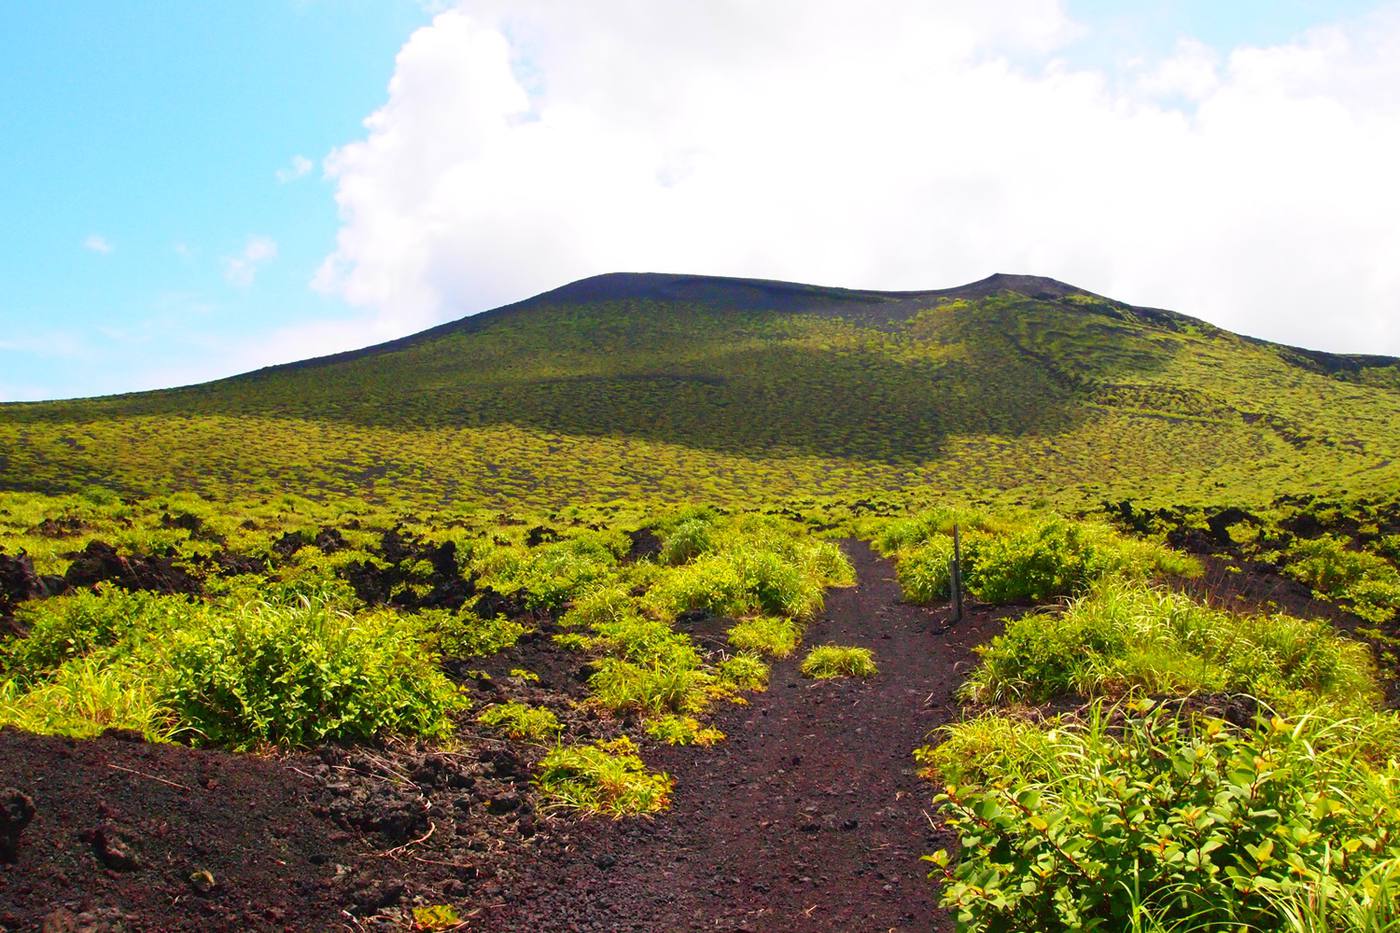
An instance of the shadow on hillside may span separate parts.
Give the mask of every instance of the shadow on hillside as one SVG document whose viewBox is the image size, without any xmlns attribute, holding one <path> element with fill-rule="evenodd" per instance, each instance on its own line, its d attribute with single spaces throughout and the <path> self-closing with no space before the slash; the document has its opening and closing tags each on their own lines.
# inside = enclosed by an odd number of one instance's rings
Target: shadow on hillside
<svg viewBox="0 0 1400 933">
<path fill-rule="evenodd" d="M 1071 431 L 1093 412 L 1083 403 L 1093 387 L 1064 363 L 1076 354 L 1037 343 L 1036 334 L 1056 332 L 1038 319 L 1029 336 L 1016 306 L 993 311 L 976 307 L 953 313 L 947 323 L 951 349 L 920 354 L 890 349 L 875 330 L 868 342 L 820 348 L 801 341 L 720 338 L 708 354 L 691 359 L 656 354 L 650 337 L 639 338 L 635 360 L 601 345 L 589 358 L 586 334 L 581 339 L 592 373 L 554 365 L 549 354 L 532 349 L 491 371 L 475 371 L 459 360 L 471 341 L 413 350 L 409 361 L 386 366 L 384 355 L 334 367 L 285 370 L 163 393 L 5 409 L 0 418 L 59 421 L 151 414 L 264 415 L 374 427 L 432 429 L 508 425 L 566 435 L 627 437 L 741 455 L 799 454 L 906 465 L 939 458 L 949 435 L 984 435 L 1009 438 Z M 1095 379 L 1116 378 L 1160 368 L 1170 356 L 1124 331 L 1110 338 L 1124 345 L 1092 352 Z M 1024 313 L 1077 326 L 1063 308 L 1034 302 L 1020 306 Z"/>
</svg>

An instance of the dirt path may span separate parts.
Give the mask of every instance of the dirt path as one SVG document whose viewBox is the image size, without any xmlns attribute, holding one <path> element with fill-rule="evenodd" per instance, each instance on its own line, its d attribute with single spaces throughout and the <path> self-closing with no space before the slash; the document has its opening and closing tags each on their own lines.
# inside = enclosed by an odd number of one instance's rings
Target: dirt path
<svg viewBox="0 0 1400 933">
<path fill-rule="evenodd" d="M 730 737 L 714 749 L 671 749 L 649 758 L 677 778 L 677 789 L 670 813 L 651 821 L 593 822 L 558 837 L 506 891 L 494 920 L 500 929 L 794 931 L 951 929 L 936 905 L 936 893 L 918 856 L 948 842 L 935 836 L 925 816 L 931 791 L 916 775 L 910 752 L 935 728 L 957 714 L 953 694 L 972 658 L 970 648 L 1000 631 L 998 612 L 974 613 L 949 633 L 941 632 L 948 613 L 902 604 L 892 565 L 860 542 L 843 543 L 858 572 L 858 586 L 829 593 L 826 612 L 808 628 L 802 649 L 829 641 L 873 648 L 881 673 L 869 681 L 812 682 L 797 674 L 797 658 L 775 665 L 770 690 L 722 714 L 718 724 Z"/>
</svg>

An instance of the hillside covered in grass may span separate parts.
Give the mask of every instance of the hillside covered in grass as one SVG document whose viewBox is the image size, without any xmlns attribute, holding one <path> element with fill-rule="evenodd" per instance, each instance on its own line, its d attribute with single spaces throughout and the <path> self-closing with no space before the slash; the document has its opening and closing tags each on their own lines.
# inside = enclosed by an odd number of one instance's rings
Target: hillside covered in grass
<svg viewBox="0 0 1400 933">
<path fill-rule="evenodd" d="M 1112 498 L 1263 502 L 1287 492 L 1364 494 L 1400 486 L 1400 362 L 1302 351 L 1240 337 L 1183 315 L 1125 305 L 1048 279 L 1001 275 L 957 289 L 911 293 L 864 292 L 745 280 L 654 275 L 610 275 L 588 280 L 379 347 L 265 370 L 200 386 L 95 399 L 0 406 L 0 489 L 65 492 L 97 484 L 140 496 L 180 489 L 226 499 L 286 490 L 433 504 L 449 501 L 559 503 L 630 498 L 664 501 L 846 496 L 928 486 L 969 495 L 1083 503 Z"/>
</svg>

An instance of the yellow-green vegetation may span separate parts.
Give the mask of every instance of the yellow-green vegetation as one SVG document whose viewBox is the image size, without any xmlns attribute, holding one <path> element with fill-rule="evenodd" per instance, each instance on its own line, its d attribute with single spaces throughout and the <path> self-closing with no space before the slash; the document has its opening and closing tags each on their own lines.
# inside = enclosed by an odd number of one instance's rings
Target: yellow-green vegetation
<svg viewBox="0 0 1400 933">
<path fill-rule="evenodd" d="M 944 851 L 929 857 L 944 885 L 943 900 L 968 930 L 1034 929 L 1039 930 L 1118 929 L 1381 930 L 1393 928 L 1400 877 L 1400 774 L 1394 760 L 1367 758 L 1376 750 L 1365 720 L 1264 717 L 1250 728 L 1139 699 L 1119 708 L 1096 704 L 1083 717 L 977 763 L 990 768 L 982 775 L 956 756 L 968 743 L 955 739 L 950 754 L 933 756 L 935 768 L 951 766 L 968 783 L 947 785 L 937 799 L 948 825 L 961 835 L 963 856 L 954 866 Z"/>
<path fill-rule="evenodd" d="M 1104 524 L 1088 521 L 1072 521 L 1052 513 L 1025 512 L 994 514 L 966 509 L 937 508 L 914 517 L 885 523 L 875 539 L 878 548 L 897 559 L 900 585 L 909 601 L 923 603 L 946 601 L 950 595 L 950 571 L 954 554 L 953 528 L 960 530 L 962 579 L 969 595 L 989 603 L 1041 602 L 1082 593 L 1098 580 L 1110 577 L 1140 580 L 1168 575 L 1187 576 L 1200 574 L 1200 566 L 1194 559 L 1158 544 L 1125 536 Z"/>
<path fill-rule="evenodd" d="M 1391 929 L 1400 873 L 1400 716 L 1382 709 L 1371 653 L 1322 624 L 1280 616 L 1241 615 L 1203 606 L 1182 595 L 1120 579 L 1106 579 L 1059 614 L 1023 616 L 985 648 L 965 690 L 970 700 L 999 706 L 942 731 L 940 743 L 915 752 L 929 777 L 944 784 L 936 799 L 945 822 L 961 836 L 962 856 L 956 863 L 943 851 L 929 857 L 943 882 L 943 900 L 967 930 L 1112 928 L 1151 930 L 1222 929 L 1296 930 Z M 1089 705 L 1074 713 L 1040 719 L 1021 706 L 1068 694 L 1084 696 Z"/>
<path fill-rule="evenodd" d="M 1330 599 L 1346 601 L 1352 611 L 1371 622 L 1382 623 L 1392 619 L 1400 607 L 1400 572 L 1392 562 L 1395 553 L 1393 543 L 1388 548 L 1391 560 L 1377 554 L 1350 549 L 1348 541 L 1330 534 L 1311 539 L 1298 540 L 1289 547 L 1285 555 L 1287 573 L 1310 587 L 1318 594 Z"/>
<path fill-rule="evenodd" d="M 1009 622 L 1003 635 L 976 649 L 982 661 L 963 687 L 966 698 L 979 703 L 1040 703 L 1062 695 L 1119 696 L 1130 693 L 1185 695 L 1196 693 L 1247 692 L 1284 710 L 1304 710 L 1322 700 L 1347 705 L 1377 701 L 1374 664 L 1365 645 L 1339 637 L 1330 624 L 1281 615 L 1245 615 L 1209 608 L 1177 592 L 1112 579 L 1056 614 L 1034 613 Z"/>
<path fill-rule="evenodd" d="M 813 648 L 803 660 L 799 671 L 805 676 L 818 679 L 827 679 L 843 677 L 872 677 L 878 673 L 872 651 L 866 648 L 834 645 L 829 644 Z"/>
<path fill-rule="evenodd" d="M 821 607 L 825 588 L 854 583 L 852 567 L 833 543 L 808 536 L 795 523 L 774 517 L 746 515 L 727 516 L 710 509 L 689 509 L 662 519 L 653 526 L 662 546 L 656 562 L 645 560 L 619 566 L 578 594 L 560 624 L 571 630 L 555 639 L 596 656 L 595 669 L 589 681 L 593 702 L 613 712 L 641 714 L 645 719 L 703 714 L 717 699 L 733 697 L 736 691 L 761 689 L 767 683 L 767 666 L 759 659 L 743 652 L 711 665 L 675 620 L 681 613 L 694 612 L 732 618 L 731 635 L 778 612 L 793 620 L 807 618 Z M 685 547 L 673 546 L 678 536 L 685 541 Z"/>
<path fill-rule="evenodd" d="M 770 666 L 760 658 L 751 654 L 741 653 L 721 660 L 717 670 L 720 681 L 730 685 L 736 690 L 745 691 L 760 691 L 766 689 L 770 674 Z"/>
<path fill-rule="evenodd" d="M 455 908 L 451 905 L 440 904 L 419 906 L 412 909 L 414 929 L 420 931 L 443 931 L 457 929 L 463 926 L 464 922 Z"/>
<path fill-rule="evenodd" d="M 138 729 L 153 739 L 178 735 L 186 741 L 245 748 L 263 744 L 301 745 L 324 741 L 368 740 L 397 733 L 444 739 L 451 733 L 450 715 L 462 706 L 455 689 L 437 668 L 421 632 L 411 621 L 383 612 L 348 613 L 331 598 L 308 595 L 246 603 L 224 600 L 203 604 L 184 597 L 101 591 L 27 604 L 19 615 L 30 627 L 29 636 L 6 643 L 0 651 L 0 724 L 84 737 L 111 727 Z"/>
<path fill-rule="evenodd" d="M 1395 366 L 1297 351 L 1241 338 L 1179 315 L 1141 311 L 1075 291 L 1007 280 L 1004 287 L 922 298 L 801 288 L 774 305 L 748 287 L 713 283 L 691 298 L 640 284 L 611 298 L 563 292 L 378 352 L 264 371 L 201 386 L 99 399 L 0 406 L 0 481 L 10 488 L 70 493 L 92 484 L 139 496 L 187 489 L 225 500 L 307 489 L 314 495 L 433 506 L 456 501 L 546 507 L 619 498 L 747 504 L 766 497 L 868 496 L 873 492 L 935 486 L 957 496 L 1050 497 L 1069 507 L 1156 493 L 1195 503 L 1217 499 L 1222 489 L 1246 506 L 1285 492 L 1356 492 L 1400 487 L 1400 383 Z"/>
<path fill-rule="evenodd" d="M 463 703 L 437 663 L 490 657 L 513 646 L 543 619 L 557 618 L 565 633 L 554 638 L 582 652 L 591 667 L 589 702 L 613 715 L 637 718 L 639 736 L 652 719 L 664 719 L 667 737 L 720 701 L 766 687 L 768 665 L 751 653 L 702 652 L 676 615 L 708 606 L 738 627 L 780 611 L 793 627 L 820 607 L 824 588 L 854 582 L 851 568 L 837 547 L 787 517 L 694 508 L 658 514 L 619 504 L 536 513 L 502 513 L 467 505 L 419 519 L 365 503 L 322 503 L 285 496 L 275 500 L 216 504 L 185 494 L 132 503 L 106 495 L 53 497 L 0 492 L 0 544 L 9 554 L 27 550 L 37 574 L 62 575 L 89 542 L 106 541 L 121 555 L 156 554 L 203 590 L 202 595 L 158 595 L 109 584 L 18 604 L 16 623 L 25 636 L 0 642 L 0 721 L 39 731 L 89 736 L 111 727 L 138 729 L 150 737 L 239 747 L 375 740 L 402 734 L 449 742 Z M 522 741 L 543 741 L 559 731 L 550 711 L 505 704 L 480 712 L 482 724 Z M 633 557 L 628 532 L 643 527 L 663 544 L 662 554 Z M 525 668 L 510 668 L 510 679 L 535 684 L 540 678 Z M 687 739 L 710 740 L 709 728 L 699 723 Z M 474 676 L 457 662 L 455 677 Z"/>
<path fill-rule="evenodd" d="M 646 733 L 653 738 L 671 745 L 689 745 L 710 746 L 724 739 L 724 733 L 712 727 L 705 727 L 694 717 L 669 714 L 647 721 Z"/>
<path fill-rule="evenodd" d="M 1400 720 L 1383 709 L 1372 656 L 1323 624 L 1278 613 L 1228 613 L 1159 587 L 1202 572 L 1177 546 L 1218 554 L 1226 569 L 1276 568 L 1364 620 L 1382 670 L 1398 670 L 1400 591 L 1400 364 L 1287 349 L 1225 333 L 1188 317 L 1128 307 L 1050 282 L 1003 279 L 949 295 L 901 296 L 694 279 L 566 291 L 376 350 L 166 392 L 0 407 L 0 552 L 24 589 L 56 591 L 98 542 L 191 592 L 163 596 L 81 581 L 68 595 L 17 602 L 14 636 L 0 642 L 0 725 L 80 737 L 125 727 L 155 739 L 242 748 L 411 737 L 452 744 L 459 724 L 546 747 L 535 780 L 550 805 L 619 817 L 664 809 L 672 780 L 648 769 L 634 740 L 703 745 L 723 738 L 706 719 L 714 706 L 767 686 L 770 660 L 792 657 L 827 588 L 855 582 L 839 547 L 813 533 L 860 534 L 895 559 L 906 598 L 927 604 L 947 600 L 953 525 L 961 530 L 964 584 L 975 601 L 1056 605 L 1015 621 L 984 650 L 964 692 L 972 715 L 917 753 L 962 844 L 962 860 L 933 856 L 945 900 L 968 930 L 1400 930 Z M 537 642 L 587 664 L 587 708 L 617 740 L 578 744 L 551 709 L 511 700 L 470 712 L 453 681 L 487 677 L 536 701 L 537 676 L 495 654 Z M 873 676 L 870 651 L 826 644 L 809 652 L 800 669 L 810 676 Z M 418 907 L 414 924 L 426 930 L 458 923 L 450 908 Z"/>
<path fill-rule="evenodd" d="M 554 806 L 620 817 L 658 812 L 668 807 L 673 781 L 668 775 L 649 771 L 638 754 L 636 744 L 624 737 L 609 741 L 577 746 L 560 746 L 550 751 L 541 762 L 537 774 L 538 785 L 545 798 Z"/>
<path fill-rule="evenodd" d="M 784 618 L 760 616 L 740 622 L 731 628 L 728 635 L 729 643 L 739 650 L 761 653 L 779 659 L 787 658 L 794 652 L 801 637 L 801 629 L 795 621 Z"/>
<path fill-rule="evenodd" d="M 513 739 L 536 742 L 551 739 L 562 730 L 558 719 L 551 710 L 541 707 L 534 707 L 518 702 L 508 702 L 490 706 L 483 710 L 477 718 L 484 725 Z"/>
</svg>

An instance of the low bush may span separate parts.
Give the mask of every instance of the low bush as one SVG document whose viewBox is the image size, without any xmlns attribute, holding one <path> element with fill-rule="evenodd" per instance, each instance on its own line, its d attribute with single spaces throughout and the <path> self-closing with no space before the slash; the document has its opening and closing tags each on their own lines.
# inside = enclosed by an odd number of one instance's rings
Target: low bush
<svg viewBox="0 0 1400 933">
<path fill-rule="evenodd" d="M 491 655 L 513 646 L 528 629 L 525 625 L 504 617 L 485 619 L 466 609 L 455 612 L 447 610 L 426 610 L 416 615 L 415 624 L 424 634 L 425 641 L 429 648 L 446 657 L 465 658 Z"/>
<path fill-rule="evenodd" d="M 540 741 L 552 738 L 560 732 L 561 726 L 555 714 L 547 708 L 529 706 L 519 702 L 508 702 L 487 707 L 476 719 L 484 725 L 513 739 L 519 740 Z"/>
<path fill-rule="evenodd" d="M 1377 624 L 1390 621 L 1400 609 L 1400 571 L 1386 559 L 1375 554 L 1350 549 L 1346 540 L 1333 535 L 1324 535 L 1318 538 L 1298 540 L 1289 547 L 1284 557 L 1284 569 L 1287 574 L 1302 582 L 1323 598 L 1346 601 L 1357 615 Z"/>
<path fill-rule="evenodd" d="M 158 689 L 149 676 L 149 671 L 134 663 L 108 663 L 106 659 L 84 656 L 67 661 L 42 681 L 25 688 L 16 680 L 0 681 L 0 726 L 11 726 L 30 732 L 61 735 L 76 738 L 90 738 L 108 729 L 124 729 L 139 732 L 151 741 L 168 741 L 180 731 L 175 715 L 161 702 Z"/>
<path fill-rule="evenodd" d="M 608 657 L 599 660 L 597 671 L 588 679 L 595 703 L 616 711 L 629 710 L 653 714 L 702 712 L 710 703 L 715 677 L 697 665 L 651 663 L 641 664 L 617 658 Z"/>
<path fill-rule="evenodd" d="M 552 610 L 561 608 L 569 601 L 608 577 L 617 564 L 616 543 L 598 532 L 542 544 L 534 548 L 500 548 L 484 553 L 477 561 L 476 568 L 484 581 L 499 592 L 520 595 L 526 606 L 532 609 Z"/>
<path fill-rule="evenodd" d="M 859 677 L 874 677 L 878 672 L 871 650 L 865 648 L 830 645 L 815 647 L 804 659 L 800 668 L 801 673 L 805 676 L 818 679 L 825 679 L 850 676 Z"/>
<path fill-rule="evenodd" d="M 941 742 L 914 750 L 914 759 L 923 766 L 922 777 L 940 784 L 961 785 L 971 783 L 983 784 L 995 781 L 1007 784 L 1028 778 L 1042 779 L 1050 766 L 1045 757 L 1056 754 L 1051 735 L 1042 724 L 992 711 L 939 730 Z"/>
<path fill-rule="evenodd" d="M 801 636 L 801 628 L 794 620 L 777 617 L 764 616 L 740 621 L 729 629 L 728 642 L 737 650 L 761 653 L 779 659 L 789 657 L 796 648 Z"/>
<path fill-rule="evenodd" d="M 767 688 L 771 668 L 762 660 L 754 655 L 741 653 L 722 660 L 718 665 L 717 672 L 720 682 L 740 691 L 760 691 Z"/>
<path fill-rule="evenodd" d="M 666 744 L 683 746 L 694 745 L 705 747 L 711 746 L 724 739 L 724 733 L 717 729 L 705 726 L 693 717 L 668 714 L 647 721 L 645 728 L 646 733 L 653 738 Z"/>
<path fill-rule="evenodd" d="M 967 697 L 981 703 L 1042 702 L 1063 694 L 1119 695 L 1135 691 L 1150 693 L 1244 692 L 1292 709 L 1324 697 L 1351 704 L 1374 699 L 1374 668 L 1367 648 L 1338 635 L 1329 625 L 1282 616 L 1243 616 L 1203 606 L 1183 594 L 1115 580 L 1074 602 L 1061 614 L 1032 614 L 1009 622 L 1003 634 L 977 649 L 982 661 L 963 687 Z"/>
<path fill-rule="evenodd" d="M 391 614 L 379 613 L 358 617 L 309 601 L 296 605 L 251 604 L 236 612 L 214 615 L 193 630 L 177 634 L 164 660 L 168 667 L 162 676 L 162 699 L 198 741 L 243 749 L 263 744 L 302 745 L 326 741 L 367 741 L 389 734 L 414 734 L 442 740 L 451 734 L 450 714 L 464 705 L 459 695 L 437 668 L 434 655 L 425 649 L 417 627 Z"/>
<path fill-rule="evenodd" d="M 962 574 L 967 593 L 980 601 L 993 603 L 1042 602 L 1083 593 L 1096 581 L 1111 577 L 1143 580 L 1162 575 L 1196 575 L 1201 569 L 1195 560 L 1161 545 L 1124 537 L 1102 523 L 1076 522 L 1050 515 L 1012 519 L 968 521 L 961 543 Z M 976 517 L 976 513 L 955 513 L 936 509 L 931 518 L 910 520 L 892 525 L 880 542 L 882 546 L 899 545 L 897 575 L 907 599 L 926 604 L 947 600 L 950 595 L 950 568 L 953 555 L 952 537 L 946 532 L 953 514 L 965 521 Z"/>
<path fill-rule="evenodd" d="M 1253 727 L 1239 728 L 1209 716 L 1194 717 L 1143 700 L 1113 710 L 1095 705 L 1083 721 L 1060 726 L 1029 742 L 1022 726 L 1008 723 L 999 730 L 1016 741 L 1005 753 L 985 747 L 986 721 L 955 726 L 939 770 L 961 772 L 975 784 L 949 784 L 937 798 L 948 826 L 960 836 L 962 856 L 954 865 L 945 851 L 929 857 L 943 883 L 943 904 L 957 912 L 959 927 L 971 931 L 1117 929 L 1294 929 L 1289 918 L 1310 912 L 1320 929 L 1384 928 L 1343 926 L 1358 917 L 1394 920 L 1395 865 L 1400 857 L 1400 772 L 1393 760 L 1376 765 L 1354 753 L 1353 723 L 1311 717 L 1262 719 Z M 958 753 L 978 748 L 985 775 L 957 763 Z M 1025 757 L 1021 764 L 995 761 L 999 754 Z M 1332 892 L 1330 902 L 1317 907 L 1320 892 Z"/>
<path fill-rule="evenodd" d="M 713 525 L 712 521 L 704 518 L 692 518 L 680 522 L 663 539 L 659 558 L 662 563 L 673 566 L 684 564 L 712 550 L 715 546 Z"/>
<path fill-rule="evenodd" d="M 27 682 L 43 677 L 70 660 L 104 648 L 181 629 L 191 624 L 201 609 L 188 598 L 104 588 L 101 592 L 87 591 L 21 606 L 18 613 L 21 623 L 29 627 L 26 637 L 0 644 L 0 673 Z"/>
<path fill-rule="evenodd" d="M 604 814 L 614 817 L 653 813 L 667 808 L 674 782 L 667 774 L 648 771 L 637 752 L 636 745 L 624 737 L 612 741 L 580 746 L 560 746 L 550 751 L 540 762 L 537 771 L 537 783 L 543 796 L 551 806 Z"/>
</svg>

